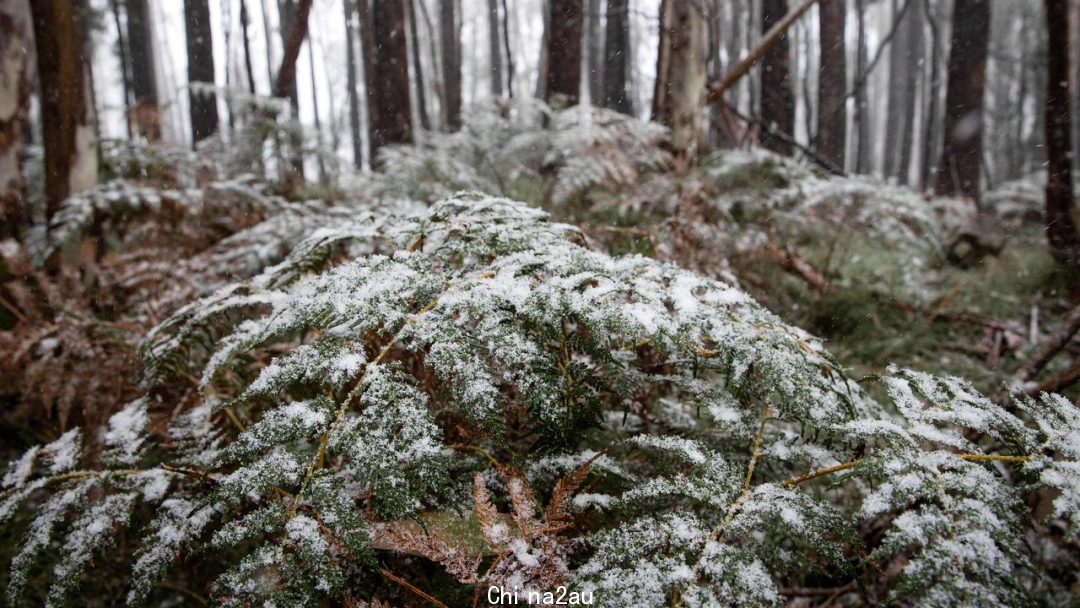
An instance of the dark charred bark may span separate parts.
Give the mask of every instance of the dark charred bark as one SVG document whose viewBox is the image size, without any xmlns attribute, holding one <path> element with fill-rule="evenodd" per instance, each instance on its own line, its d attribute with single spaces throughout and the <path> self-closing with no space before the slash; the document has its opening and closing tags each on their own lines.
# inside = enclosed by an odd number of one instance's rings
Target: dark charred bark
<svg viewBox="0 0 1080 608">
<path fill-rule="evenodd" d="M 604 97 L 603 106 L 626 114 L 633 114 L 633 107 L 627 86 L 627 76 L 629 65 L 630 34 L 629 29 L 629 0 L 608 0 L 606 19 L 604 82 Z"/>
<path fill-rule="evenodd" d="M 818 96 L 818 120 L 816 132 L 816 148 L 818 153 L 839 168 L 845 167 L 846 118 L 846 102 L 845 98 L 847 83 L 845 31 L 845 0 L 822 0 L 819 4 L 820 54 L 821 65 Z"/>
<path fill-rule="evenodd" d="M 1071 104 L 1069 88 L 1070 75 L 1069 62 L 1068 0 L 1045 0 L 1048 37 L 1047 91 L 1045 109 L 1045 134 L 1047 154 L 1046 219 L 1048 239 L 1052 255 L 1060 264 L 1075 268 L 1080 262 L 1080 211 L 1074 198 L 1071 168 L 1071 124 L 1070 112 Z"/>
<path fill-rule="evenodd" d="M 568 107 L 579 104 L 580 96 L 583 22 L 584 18 L 582 0 L 550 0 L 550 20 L 548 54 L 548 75 L 544 101 Z"/>
<path fill-rule="evenodd" d="M 353 166 L 358 169 L 362 167 L 362 158 L 363 154 L 362 147 L 359 98 L 357 90 L 358 84 L 356 65 L 356 53 L 354 40 L 356 35 L 353 19 L 355 11 L 355 5 L 353 0 L 344 0 L 343 4 L 346 29 L 346 48 L 347 56 L 346 60 L 350 132 L 353 151 Z"/>
<path fill-rule="evenodd" d="M 216 95 L 212 92 L 197 91 L 190 86 L 197 83 L 214 86 L 214 59 L 212 38 L 210 32 L 210 20 L 208 0 L 184 0 L 184 7 L 187 48 L 190 114 L 193 142 L 199 142 L 215 133 L 218 128 L 218 121 Z"/>
<path fill-rule="evenodd" d="M 28 121 L 30 96 L 32 83 L 30 59 L 32 54 L 23 50 L 30 48 L 33 43 L 30 10 L 26 0 L 6 0 L 0 7 L 0 239 L 19 236 L 31 219 L 23 175 L 23 163 L 24 127 Z"/>
<path fill-rule="evenodd" d="M 411 144 L 413 137 L 411 123 L 407 44 L 405 28 L 405 0 L 378 0 L 373 4 L 372 21 L 374 36 L 374 76 L 377 83 L 375 98 L 376 116 L 373 121 L 372 136 L 372 156 L 378 166 L 377 151 L 386 144 Z"/>
<path fill-rule="evenodd" d="M 490 75 L 490 81 L 491 93 L 493 97 L 501 97 L 503 80 L 502 71 L 502 61 L 500 45 L 500 26 L 498 0 L 488 0 L 489 49 Z"/>
<path fill-rule="evenodd" d="M 789 36 L 785 32 L 765 53 L 761 63 L 761 111 L 762 133 L 761 141 L 764 146 L 776 152 L 787 155 L 792 153 L 792 146 L 783 138 L 771 134 L 775 132 L 786 135 L 790 138 L 794 134 L 795 118 L 795 101 L 790 75 Z M 761 30 L 762 34 L 766 33 L 788 13 L 788 0 L 763 0 Z"/>
<path fill-rule="evenodd" d="M 990 0 L 956 0 L 954 7 L 952 43 L 949 56 L 947 89 L 943 130 L 944 143 L 935 181 L 935 191 L 941 195 L 963 196 L 978 203 L 980 196 L 980 176 L 982 152 L 983 110 L 983 97 L 989 32 Z"/>
<path fill-rule="evenodd" d="M 65 198 L 95 184 L 97 168 L 92 106 L 89 93 L 90 83 L 85 64 L 82 33 L 78 23 L 78 0 L 31 0 L 38 67 L 38 76 L 41 98 L 42 134 L 44 149 L 45 196 L 46 218 L 51 219 Z"/>
<path fill-rule="evenodd" d="M 443 77 L 445 92 L 445 106 L 444 111 L 446 124 L 448 131 L 457 131 L 461 125 L 461 68 L 460 45 L 457 26 L 456 9 L 456 0 L 440 0 L 440 34 L 442 51 L 443 71 Z"/>
</svg>

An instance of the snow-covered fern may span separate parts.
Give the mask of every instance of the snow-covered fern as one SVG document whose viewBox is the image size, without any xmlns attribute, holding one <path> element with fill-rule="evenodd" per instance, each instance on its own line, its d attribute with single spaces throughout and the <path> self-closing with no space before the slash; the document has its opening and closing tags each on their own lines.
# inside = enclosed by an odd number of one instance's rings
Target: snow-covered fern
<svg viewBox="0 0 1080 608">
<path fill-rule="evenodd" d="M 1017 400 L 1013 410 L 994 404 L 960 380 L 893 368 L 866 389 L 846 376 L 817 339 L 785 324 L 736 288 L 641 256 L 613 257 L 586 248 L 576 228 L 549 221 L 545 213 L 506 199 L 462 192 L 414 214 L 338 221 L 296 246 L 282 262 L 177 312 L 149 335 L 144 346 L 146 395 L 112 416 L 105 428 L 74 431 L 15 460 L 4 477 L 0 518 L 31 523 L 11 565 L 8 596 L 22 598 L 41 567 L 48 569 L 41 601 L 53 606 L 69 601 L 89 568 L 128 568 L 129 605 L 175 597 L 169 570 L 197 560 L 200 589 L 222 606 L 400 603 L 423 597 L 448 605 L 472 605 L 491 585 L 541 592 L 563 585 L 605 606 L 684 606 L 779 605 L 786 589 L 812 579 L 877 601 L 889 598 L 925 605 L 988 605 L 1029 600 L 1037 583 L 1046 601 L 1069 601 L 1068 591 L 1035 580 L 1027 537 L 1032 530 L 1022 498 L 1047 488 L 1056 494 L 1046 520 L 1067 538 L 1080 520 L 1080 411 L 1059 396 Z M 196 392 L 200 404 L 168 417 Z M 134 526 L 121 548 L 115 529 Z"/>
</svg>

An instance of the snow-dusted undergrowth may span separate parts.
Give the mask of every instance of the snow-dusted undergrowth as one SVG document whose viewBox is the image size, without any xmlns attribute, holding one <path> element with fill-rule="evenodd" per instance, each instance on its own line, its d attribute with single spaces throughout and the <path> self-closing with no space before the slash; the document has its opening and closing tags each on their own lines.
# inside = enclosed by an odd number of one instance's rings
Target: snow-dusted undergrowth
<svg viewBox="0 0 1080 608">
<path fill-rule="evenodd" d="M 128 603 L 145 602 L 176 563 L 196 556 L 214 583 L 209 590 L 221 605 L 305 605 L 408 596 L 398 565 L 446 571 L 456 586 L 441 591 L 465 598 L 490 585 L 548 590 L 560 584 L 594 595 L 598 605 L 777 605 L 783 586 L 809 575 L 889 587 L 894 598 L 925 605 L 990 605 L 1061 593 L 1032 576 L 1025 494 L 1046 487 L 1056 492 L 1047 519 L 1073 535 L 1080 517 L 1080 411 L 1059 396 L 1017 400 L 1012 410 L 996 405 L 959 380 L 896 369 L 877 379 L 891 403 L 880 406 L 844 374 L 818 340 L 784 323 L 734 287 L 640 256 L 614 257 L 586 248 L 576 228 L 551 222 L 544 212 L 502 198 L 460 193 L 412 214 L 339 219 L 294 247 L 283 261 L 182 309 L 152 332 L 144 344 L 146 397 L 130 403 L 102 428 L 71 432 L 12 463 L 5 476 L 0 515 L 6 523 L 24 508 L 31 522 L 11 567 L 8 594 L 17 599 L 53 538 L 62 549 L 58 561 L 47 560 L 50 605 L 68 601 L 94 556 L 110 550 L 117 526 L 133 524 Z M 153 421 L 183 386 L 197 385 L 202 402 L 162 427 Z M 84 450 L 100 451 L 99 466 L 81 469 Z M 871 545 L 861 544 L 867 525 L 880 529 Z"/>
</svg>

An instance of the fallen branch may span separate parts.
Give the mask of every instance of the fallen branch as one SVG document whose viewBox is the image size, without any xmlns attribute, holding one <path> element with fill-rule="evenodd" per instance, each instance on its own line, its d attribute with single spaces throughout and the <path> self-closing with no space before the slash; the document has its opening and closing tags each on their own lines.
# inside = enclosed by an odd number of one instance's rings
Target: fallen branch
<svg viewBox="0 0 1080 608">
<path fill-rule="evenodd" d="M 812 149 L 800 143 L 792 136 L 770 125 L 768 129 L 770 135 L 797 149 L 802 152 L 812 161 L 833 175 L 843 177 L 847 175 L 842 169 Z M 751 133 L 750 125 L 756 121 L 744 115 L 735 108 L 725 102 L 721 102 L 720 107 L 725 108 L 747 124 L 747 132 Z M 760 141 L 754 136 L 753 141 L 756 146 L 761 146 Z"/>
<path fill-rule="evenodd" d="M 727 90 L 750 71 L 754 64 L 761 60 L 767 52 L 801 16 L 809 10 L 818 0 L 805 0 L 802 4 L 791 11 L 762 37 L 758 45 L 733 67 L 723 79 L 709 84 L 706 102 L 708 104 L 719 102 Z"/>
<path fill-rule="evenodd" d="M 785 247 L 779 247 L 769 242 L 765 248 L 782 269 L 805 282 L 812 290 L 820 295 L 830 291 L 832 287 L 829 280 L 804 260 Z"/>
<path fill-rule="evenodd" d="M 1030 381 L 1042 370 L 1051 359 L 1067 346 L 1080 329 L 1080 306 L 1076 306 L 1065 318 L 1061 324 L 1024 364 L 1020 368 L 1010 381 L 1011 386 L 1021 386 Z"/>
</svg>

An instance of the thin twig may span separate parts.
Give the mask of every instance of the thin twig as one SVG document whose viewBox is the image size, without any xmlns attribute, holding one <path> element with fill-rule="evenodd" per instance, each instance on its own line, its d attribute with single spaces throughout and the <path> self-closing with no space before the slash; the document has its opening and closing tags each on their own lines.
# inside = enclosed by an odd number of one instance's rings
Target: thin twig
<svg viewBox="0 0 1080 608">
<path fill-rule="evenodd" d="M 447 606 L 435 598 L 416 587 L 404 579 L 397 576 L 385 569 L 379 569 L 383 575 L 397 583 L 413 593 L 437 606 L 441 608 L 448 608 Z"/>
</svg>

